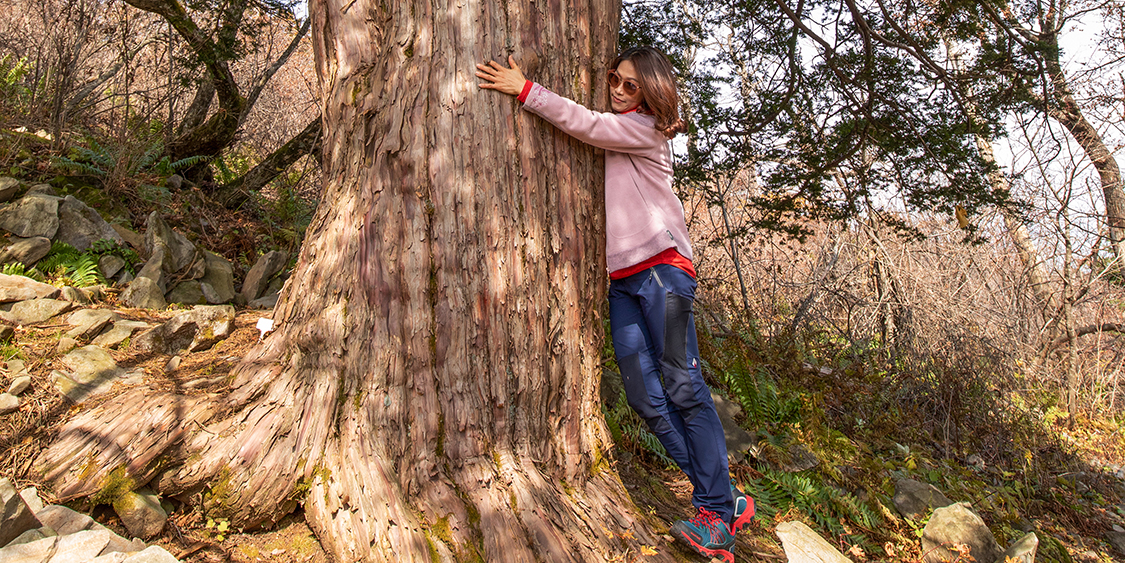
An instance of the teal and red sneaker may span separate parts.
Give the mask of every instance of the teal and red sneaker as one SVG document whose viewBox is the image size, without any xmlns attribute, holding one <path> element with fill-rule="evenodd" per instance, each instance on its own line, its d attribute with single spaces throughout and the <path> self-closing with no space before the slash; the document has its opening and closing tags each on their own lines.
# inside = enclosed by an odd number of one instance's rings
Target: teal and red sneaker
<svg viewBox="0 0 1125 563">
<path fill-rule="evenodd" d="M 698 553 L 707 557 L 714 557 L 722 560 L 726 563 L 734 563 L 734 557 L 733 552 L 735 539 L 728 526 L 718 515 L 704 508 L 699 508 L 696 516 L 687 521 L 681 520 L 672 525 L 670 532 L 673 537 L 684 542 Z"/>
<path fill-rule="evenodd" d="M 733 479 L 731 482 L 731 489 L 734 500 L 734 510 L 733 519 L 730 528 L 732 534 L 735 534 L 747 526 L 755 514 L 755 504 L 753 499 L 737 488 Z"/>
</svg>

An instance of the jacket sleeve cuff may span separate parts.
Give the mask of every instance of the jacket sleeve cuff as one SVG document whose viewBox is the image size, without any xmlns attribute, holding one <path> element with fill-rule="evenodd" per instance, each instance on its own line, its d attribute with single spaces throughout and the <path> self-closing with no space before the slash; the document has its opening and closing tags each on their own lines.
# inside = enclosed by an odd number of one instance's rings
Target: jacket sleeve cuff
<svg viewBox="0 0 1125 563">
<path fill-rule="evenodd" d="M 533 81 L 527 80 L 521 92 L 517 97 L 518 101 L 521 103 L 525 103 L 528 96 L 533 86 Z"/>
</svg>

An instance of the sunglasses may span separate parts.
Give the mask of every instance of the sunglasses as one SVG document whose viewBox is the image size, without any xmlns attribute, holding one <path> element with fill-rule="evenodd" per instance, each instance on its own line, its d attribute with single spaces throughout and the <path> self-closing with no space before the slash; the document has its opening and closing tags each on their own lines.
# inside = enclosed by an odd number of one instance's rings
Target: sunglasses
<svg viewBox="0 0 1125 563">
<path fill-rule="evenodd" d="M 636 95 L 640 91 L 641 86 L 631 79 L 622 79 L 615 69 L 608 71 L 608 83 L 611 89 L 622 86 L 625 93 L 630 96 Z"/>
</svg>

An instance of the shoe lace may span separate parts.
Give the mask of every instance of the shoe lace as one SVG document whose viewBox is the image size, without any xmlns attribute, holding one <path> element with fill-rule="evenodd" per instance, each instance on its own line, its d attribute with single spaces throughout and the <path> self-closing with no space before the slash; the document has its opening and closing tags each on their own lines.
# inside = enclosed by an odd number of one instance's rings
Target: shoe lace
<svg viewBox="0 0 1125 563">
<path fill-rule="evenodd" d="M 697 515 L 689 520 L 695 527 L 706 528 L 713 538 L 719 535 L 720 526 L 725 526 L 717 514 L 705 508 L 699 508 Z"/>
</svg>

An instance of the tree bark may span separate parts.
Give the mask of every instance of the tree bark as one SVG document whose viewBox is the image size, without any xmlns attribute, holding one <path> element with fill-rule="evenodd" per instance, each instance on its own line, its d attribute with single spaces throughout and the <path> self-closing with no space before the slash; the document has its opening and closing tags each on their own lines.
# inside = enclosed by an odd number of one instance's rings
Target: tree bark
<svg viewBox="0 0 1125 563">
<path fill-rule="evenodd" d="M 226 208 L 235 209 L 247 202 L 251 193 L 262 189 L 301 157 L 321 150 L 321 136 L 322 130 L 321 119 L 317 117 L 299 133 L 246 173 L 228 184 L 217 188 L 216 197 Z"/>
<path fill-rule="evenodd" d="M 139 390 L 75 417 L 35 465 L 63 500 L 102 491 L 118 467 L 136 484 L 148 482 L 165 495 L 202 492 L 207 509 L 243 527 L 275 521 L 299 502 L 325 548 L 341 561 L 609 561 L 655 544 L 606 459 L 611 446 L 597 400 L 602 329 L 600 311 L 606 288 L 603 242 L 602 160 L 594 151 L 525 112 L 509 97 L 477 89 L 473 63 L 491 58 L 503 60 L 515 44 L 530 77 L 582 103 L 605 106 L 604 70 L 616 44 L 617 0 L 547 3 L 378 2 L 374 0 L 316 0 L 310 4 L 317 69 L 323 92 L 325 191 L 295 269 L 274 312 L 276 330 L 237 367 L 229 394 L 199 397 Z M 645 560 L 672 561 L 665 549 Z"/>
<path fill-rule="evenodd" d="M 1040 37 L 1045 47 L 1043 51 L 1045 64 L 1051 87 L 1050 98 L 1047 103 L 1049 115 L 1063 125 L 1079 144 L 1099 174 L 1104 199 L 1109 238 L 1115 258 L 1125 261 L 1125 192 L 1122 187 L 1121 173 L 1115 158 L 1094 126 L 1086 120 L 1080 106 L 1074 97 L 1065 74 L 1060 63 L 1058 37 L 1053 30 L 1042 33 Z"/>
</svg>

